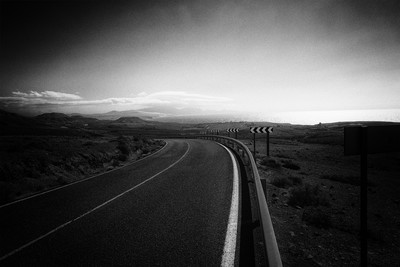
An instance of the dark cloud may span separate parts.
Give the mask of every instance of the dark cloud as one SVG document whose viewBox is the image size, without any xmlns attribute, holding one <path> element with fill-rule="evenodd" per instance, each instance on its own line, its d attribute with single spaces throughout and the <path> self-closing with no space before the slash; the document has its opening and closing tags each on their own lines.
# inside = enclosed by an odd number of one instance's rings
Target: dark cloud
<svg viewBox="0 0 400 267">
<path fill-rule="evenodd" d="M 378 29 L 383 29 L 390 30 L 400 38 L 400 1 L 394 0 L 333 0 L 331 1 L 326 1 L 318 11 L 318 15 L 321 22 L 326 26 L 328 31 L 358 30 L 363 28 Z"/>
</svg>

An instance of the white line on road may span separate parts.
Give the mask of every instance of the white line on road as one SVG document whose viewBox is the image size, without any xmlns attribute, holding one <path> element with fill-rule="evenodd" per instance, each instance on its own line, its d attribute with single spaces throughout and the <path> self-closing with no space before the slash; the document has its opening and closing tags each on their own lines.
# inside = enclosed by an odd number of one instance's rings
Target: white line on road
<svg viewBox="0 0 400 267">
<path fill-rule="evenodd" d="M 233 185 L 231 205 L 229 218 L 224 247 L 222 258 L 221 266 L 234 266 L 235 260 L 236 245 L 237 241 L 238 223 L 239 196 L 239 179 L 238 168 L 235 157 L 231 151 L 223 145 L 219 144 L 227 150 L 232 160 L 233 166 Z"/>
<path fill-rule="evenodd" d="M 20 202 L 46 194 L 55 191 L 59 190 L 63 188 L 71 186 L 75 184 L 83 182 L 97 177 L 105 174 L 111 172 L 121 169 L 136 163 L 155 155 L 163 150 L 168 144 L 167 140 L 166 143 L 163 147 L 154 153 L 147 156 L 136 161 L 129 163 L 126 165 L 119 167 L 113 169 L 93 176 L 80 180 L 61 186 L 42 192 L 11 202 L 0 206 L 0 209 L 17 203 Z"/>
<path fill-rule="evenodd" d="M 35 239 L 16 249 L 3 256 L 0 258 L 0 262 L 20 251 L 26 248 L 44 238 L 63 228 L 71 223 L 80 219 L 102 207 L 119 198 L 120 197 L 133 190 L 148 182 L 156 177 L 174 166 L 182 160 L 188 153 L 190 149 L 190 144 L 186 142 L 185 142 L 188 146 L 187 150 L 186 151 L 182 157 L 181 157 L 175 162 L 163 170 L 154 175 L 146 180 L 140 183 L 129 189 L 114 197 L 94 208 L 79 216 L 57 227 L 45 234 Z"/>
</svg>

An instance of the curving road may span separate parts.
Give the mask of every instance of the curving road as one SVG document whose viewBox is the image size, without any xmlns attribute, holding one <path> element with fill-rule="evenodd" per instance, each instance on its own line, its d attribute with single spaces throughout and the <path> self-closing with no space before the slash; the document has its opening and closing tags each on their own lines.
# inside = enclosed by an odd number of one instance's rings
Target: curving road
<svg viewBox="0 0 400 267">
<path fill-rule="evenodd" d="M 128 266 L 159 265 L 179 266 L 196 265 L 230 265 L 237 260 L 235 253 L 238 249 L 236 237 L 238 220 L 238 188 L 234 178 L 237 167 L 232 155 L 223 147 L 213 142 L 201 140 L 167 140 L 167 145 L 160 151 L 142 160 L 122 168 L 15 203 L 0 207 L 0 266 L 66 266 L 93 265 L 99 266 L 122 265 Z"/>
</svg>

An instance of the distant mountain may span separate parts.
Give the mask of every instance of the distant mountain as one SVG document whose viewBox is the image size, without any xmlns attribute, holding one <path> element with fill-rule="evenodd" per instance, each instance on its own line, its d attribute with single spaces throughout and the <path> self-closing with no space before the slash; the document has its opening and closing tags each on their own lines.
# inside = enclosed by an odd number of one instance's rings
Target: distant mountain
<svg viewBox="0 0 400 267">
<path fill-rule="evenodd" d="M 85 127 L 95 124 L 99 124 L 99 120 L 98 120 L 94 118 L 88 118 L 83 116 L 77 115 L 70 116 L 62 113 L 45 113 L 35 117 L 34 119 L 39 122 L 46 125 L 51 126 L 74 128 L 78 128 Z"/>
<path fill-rule="evenodd" d="M 235 121 L 239 122 L 240 121 L 251 121 L 249 117 L 244 115 L 226 114 L 221 113 L 221 114 L 196 115 L 182 115 L 168 116 L 162 117 L 157 119 L 157 121 L 164 122 L 169 122 L 188 123 L 192 124 L 207 123 L 221 123 Z"/>
<path fill-rule="evenodd" d="M 168 105 L 157 105 L 159 106 L 153 107 L 140 109 L 139 111 L 142 112 L 148 112 L 154 114 L 158 114 L 162 115 L 160 117 L 180 115 L 186 116 L 187 115 L 197 115 L 205 113 L 200 109 L 198 108 L 180 108 L 172 107 Z"/>
<path fill-rule="evenodd" d="M 106 113 L 90 114 L 80 114 L 81 116 L 99 119 L 100 120 L 116 120 L 122 117 L 136 117 L 147 120 L 151 120 L 158 117 L 162 116 L 163 114 L 149 112 L 134 110 L 129 110 L 125 111 L 111 111 Z"/>
<path fill-rule="evenodd" d="M 71 119 L 70 118 L 68 115 L 61 113 L 45 113 L 35 117 L 36 120 L 47 124 L 52 124 L 56 123 L 58 124 L 67 122 Z"/>
<path fill-rule="evenodd" d="M 129 123 L 140 124 L 144 124 L 148 123 L 148 122 L 140 118 L 136 117 L 122 117 L 114 121 L 116 123 Z"/>
<path fill-rule="evenodd" d="M 144 120 L 155 120 L 159 121 L 162 118 L 166 117 L 185 116 L 190 116 L 192 115 L 196 116 L 205 113 L 201 109 L 193 108 L 177 108 L 165 105 L 159 105 L 155 107 L 144 108 L 137 110 L 116 111 L 114 110 L 109 112 L 96 114 L 78 114 L 87 117 L 96 118 L 102 120 L 116 120 L 122 117 L 137 117 Z M 170 122 L 174 122 L 172 119 Z"/>
</svg>

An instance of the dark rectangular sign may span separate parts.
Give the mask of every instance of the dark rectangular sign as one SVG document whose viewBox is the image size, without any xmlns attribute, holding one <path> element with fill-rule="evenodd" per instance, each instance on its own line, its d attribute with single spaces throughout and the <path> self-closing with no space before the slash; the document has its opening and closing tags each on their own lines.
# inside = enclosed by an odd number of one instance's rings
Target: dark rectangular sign
<svg viewBox="0 0 400 267">
<path fill-rule="evenodd" d="M 400 125 L 387 125 L 383 126 L 367 126 L 367 153 L 369 154 L 389 152 L 395 152 L 400 151 Z M 360 154 L 361 150 L 361 126 L 350 126 L 344 128 L 344 155 L 356 155 Z"/>
</svg>

